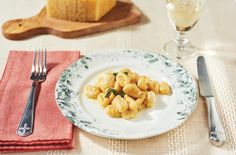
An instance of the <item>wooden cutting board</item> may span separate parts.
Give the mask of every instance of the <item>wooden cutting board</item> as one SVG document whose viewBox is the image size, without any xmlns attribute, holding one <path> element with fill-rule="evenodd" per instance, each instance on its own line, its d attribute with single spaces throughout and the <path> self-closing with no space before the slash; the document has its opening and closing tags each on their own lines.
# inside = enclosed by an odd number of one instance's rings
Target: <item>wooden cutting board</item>
<svg viewBox="0 0 236 155">
<path fill-rule="evenodd" d="M 98 22 L 77 22 L 61 20 L 49 17 L 47 17 L 46 7 L 44 7 L 38 15 L 29 18 L 23 19 L 17 19 L 8 21 L 2 25 L 2 29 L 3 35 L 7 38 L 13 40 L 17 40 L 26 39 L 32 37 L 36 35 L 45 34 L 51 34 L 59 37 L 66 38 L 76 38 L 81 36 L 113 29 L 129 25 L 137 23 L 141 20 L 141 12 L 128 0 L 119 0 L 114 8 Z"/>
</svg>

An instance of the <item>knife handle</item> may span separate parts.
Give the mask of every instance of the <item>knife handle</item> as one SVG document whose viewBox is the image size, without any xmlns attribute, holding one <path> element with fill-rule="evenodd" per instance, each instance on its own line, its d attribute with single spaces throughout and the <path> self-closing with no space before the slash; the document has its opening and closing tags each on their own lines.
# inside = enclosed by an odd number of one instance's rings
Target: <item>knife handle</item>
<svg viewBox="0 0 236 155">
<path fill-rule="evenodd" d="M 205 98 L 206 100 L 208 112 L 208 116 L 209 132 L 209 137 L 210 141 L 213 145 L 218 146 L 218 147 L 223 145 L 225 141 L 226 137 L 225 138 L 225 133 L 223 127 L 219 118 L 215 104 L 215 98 L 213 97 L 207 97 Z"/>
</svg>

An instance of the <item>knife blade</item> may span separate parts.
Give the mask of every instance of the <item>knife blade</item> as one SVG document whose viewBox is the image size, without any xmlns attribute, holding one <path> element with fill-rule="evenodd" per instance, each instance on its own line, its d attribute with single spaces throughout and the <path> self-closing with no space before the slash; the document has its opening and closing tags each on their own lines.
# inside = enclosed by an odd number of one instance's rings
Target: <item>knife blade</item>
<svg viewBox="0 0 236 155">
<path fill-rule="evenodd" d="M 222 125 L 218 115 L 215 103 L 216 103 L 210 80 L 208 73 L 207 68 L 204 57 L 203 56 L 199 56 L 197 60 L 197 68 L 199 81 L 200 95 L 204 97 L 207 105 L 208 113 L 208 120 L 209 134 L 209 138 L 211 143 L 216 146 L 221 146 L 224 144 L 225 140 L 225 133 Z"/>
<path fill-rule="evenodd" d="M 214 97 L 211 84 L 208 73 L 206 66 L 205 60 L 204 57 L 200 56 L 198 59 L 197 64 L 198 68 L 197 66 L 199 81 L 200 95 L 206 97 Z"/>
</svg>

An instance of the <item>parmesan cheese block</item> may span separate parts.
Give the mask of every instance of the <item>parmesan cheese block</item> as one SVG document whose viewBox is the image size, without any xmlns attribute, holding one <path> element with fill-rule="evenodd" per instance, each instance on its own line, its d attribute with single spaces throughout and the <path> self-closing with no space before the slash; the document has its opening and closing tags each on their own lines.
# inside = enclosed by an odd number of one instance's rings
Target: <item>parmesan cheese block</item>
<svg viewBox="0 0 236 155">
<path fill-rule="evenodd" d="M 116 4 L 116 0 L 47 0 L 47 15 L 50 17 L 59 18 L 59 19 L 75 21 L 97 21 L 100 19 L 113 8 Z"/>
</svg>

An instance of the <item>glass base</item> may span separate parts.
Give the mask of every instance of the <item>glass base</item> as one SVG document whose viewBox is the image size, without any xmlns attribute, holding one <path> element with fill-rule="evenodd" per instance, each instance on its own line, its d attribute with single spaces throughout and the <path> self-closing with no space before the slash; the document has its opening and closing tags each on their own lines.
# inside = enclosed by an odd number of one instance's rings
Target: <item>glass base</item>
<svg viewBox="0 0 236 155">
<path fill-rule="evenodd" d="M 171 57 L 173 57 L 179 59 L 185 59 L 194 57 L 196 54 L 196 49 L 195 47 L 191 45 L 192 44 L 188 42 L 183 46 L 177 46 L 177 43 L 173 40 L 174 41 L 170 41 L 165 44 L 164 47 L 165 52 L 167 52 L 167 54 Z"/>
</svg>

